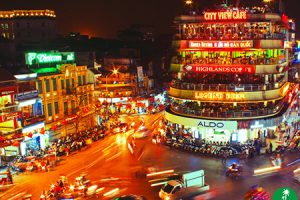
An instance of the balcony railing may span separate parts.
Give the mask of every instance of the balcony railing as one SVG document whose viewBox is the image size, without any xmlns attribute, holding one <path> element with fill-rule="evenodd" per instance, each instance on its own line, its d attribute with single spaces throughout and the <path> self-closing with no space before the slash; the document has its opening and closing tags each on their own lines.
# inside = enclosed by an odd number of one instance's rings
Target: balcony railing
<svg viewBox="0 0 300 200">
<path fill-rule="evenodd" d="M 277 114 L 282 110 L 284 106 L 284 105 L 283 101 L 276 106 L 276 108 L 264 108 L 252 110 L 245 110 L 241 111 L 229 110 L 222 112 L 212 110 L 206 111 L 202 109 L 197 110 L 193 110 L 186 107 L 178 106 L 171 106 L 170 109 L 175 113 L 182 114 L 187 116 L 196 117 L 219 118 L 227 118 L 225 119 L 234 118 L 256 118 L 273 115 Z"/>
<path fill-rule="evenodd" d="M 236 85 L 232 84 L 200 84 L 188 83 L 176 82 L 172 82 L 170 86 L 177 89 L 191 90 L 200 91 L 243 91 L 247 92 L 254 91 L 260 91 L 277 89 L 281 87 L 286 83 L 284 82 L 280 82 L 269 84 L 240 84 Z"/>
<path fill-rule="evenodd" d="M 17 105 L 15 104 L 12 105 L 11 103 L 10 105 L 8 105 L 4 107 L 0 107 L 0 114 L 5 114 L 15 112 L 19 111 L 18 110 Z"/>
</svg>

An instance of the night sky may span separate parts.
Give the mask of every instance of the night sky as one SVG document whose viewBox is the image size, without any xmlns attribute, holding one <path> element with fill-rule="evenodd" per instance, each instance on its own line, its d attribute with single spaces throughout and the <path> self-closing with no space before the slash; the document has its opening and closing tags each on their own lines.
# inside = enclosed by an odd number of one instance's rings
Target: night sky
<svg viewBox="0 0 300 200">
<path fill-rule="evenodd" d="M 156 34 L 167 33 L 171 32 L 172 21 L 175 16 L 182 13 L 184 9 L 183 0 L 1 0 L 0 6 L 0 10 L 15 9 L 52 9 L 56 11 L 57 19 L 57 26 L 59 34 L 66 34 L 72 32 L 79 32 L 82 34 L 107 38 L 116 37 L 117 31 L 128 27 L 133 24 L 138 24 L 153 25 L 156 29 Z M 300 12 L 298 4 L 299 4 L 299 0 L 283 0 L 286 5 L 286 13 L 291 17 L 296 18 L 299 31 L 300 29 Z M 198 5 L 205 6 L 213 2 L 220 2 L 217 0 L 193 0 L 197 1 Z M 230 3 L 234 0 L 229 0 Z"/>
</svg>

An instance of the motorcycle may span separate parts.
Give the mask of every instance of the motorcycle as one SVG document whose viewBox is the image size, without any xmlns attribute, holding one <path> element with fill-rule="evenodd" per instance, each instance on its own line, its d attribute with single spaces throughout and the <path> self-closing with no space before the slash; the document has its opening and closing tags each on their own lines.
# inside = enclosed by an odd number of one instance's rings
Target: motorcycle
<svg viewBox="0 0 300 200">
<path fill-rule="evenodd" d="M 230 166 L 226 172 L 226 176 L 229 177 L 236 179 L 236 180 L 240 178 L 242 170 L 242 167 L 240 166 L 236 166 L 234 169 L 233 166 Z"/>
</svg>

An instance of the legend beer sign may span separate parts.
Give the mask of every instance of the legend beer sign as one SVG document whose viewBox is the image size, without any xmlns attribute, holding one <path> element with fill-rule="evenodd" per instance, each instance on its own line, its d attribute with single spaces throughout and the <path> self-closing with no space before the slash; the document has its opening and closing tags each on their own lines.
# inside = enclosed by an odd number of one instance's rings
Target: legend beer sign
<svg viewBox="0 0 300 200">
<path fill-rule="evenodd" d="M 252 48 L 253 46 L 253 41 L 251 40 L 242 40 L 240 41 L 189 41 L 189 48 Z"/>
<path fill-rule="evenodd" d="M 246 20 L 247 18 L 247 12 L 245 11 L 233 10 L 229 10 L 227 11 L 209 12 L 205 12 L 204 15 L 204 19 L 208 21 L 219 20 Z"/>
<path fill-rule="evenodd" d="M 226 73 L 245 74 L 254 74 L 255 72 L 255 66 L 253 65 L 245 65 L 241 66 L 237 65 L 214 65 L 196 64 L 189 64 L 191 65 L 186 65 L 183 67 L 184 71 L 189 72 L 209 73 Z"/>
<path fill-rule="evenodd" d="M 195 99 L 200 100 L 206 100 L 223 101 L 241 101 L 245 100 L 245 93 L 233 92 L 215 92 L 197 91 L 199 92 L 195 92 Z"/>
</svg>

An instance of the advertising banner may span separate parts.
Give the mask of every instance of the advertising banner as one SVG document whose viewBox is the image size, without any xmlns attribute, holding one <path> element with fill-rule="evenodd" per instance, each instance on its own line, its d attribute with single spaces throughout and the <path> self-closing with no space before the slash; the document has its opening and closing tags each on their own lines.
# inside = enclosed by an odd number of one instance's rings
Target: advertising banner
<svg viewBox="0 0 300 200">
<path fill-rule="evenodd" d="M 142 66 L 138 66 L 137 69 L 137 77 L 138 81 L 137 79 L 139 87 L 143 87 L 144 85 L 143 69 L 143 67 Z"/>
</svg>

